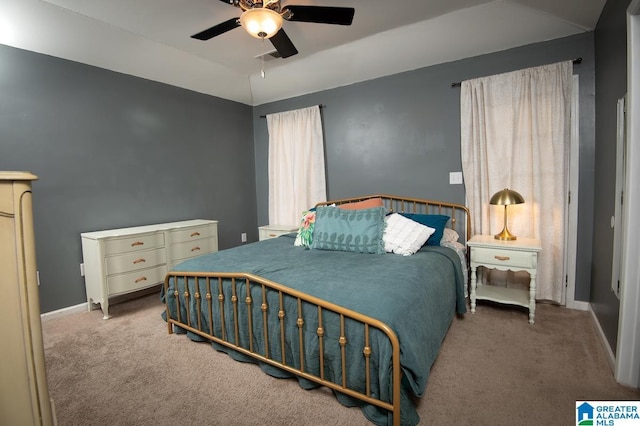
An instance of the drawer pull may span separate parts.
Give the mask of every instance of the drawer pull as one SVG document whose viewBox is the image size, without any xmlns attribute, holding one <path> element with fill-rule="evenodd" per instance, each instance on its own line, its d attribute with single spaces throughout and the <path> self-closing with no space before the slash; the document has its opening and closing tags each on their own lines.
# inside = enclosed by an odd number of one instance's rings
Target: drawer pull
<svg viewBox="0 0 640 426">
<path fill-rule="evenodd" d="M 194 232 L 189 236 L 191 237 L 200 236 L 200 233 L 198 232 Z"/>
<path fill-rule="evenodd" d="M 494 256 L 497 260 L 504 261 L 510 260 L 510 257 L 506 256 L 496 256 L 498 255 Z"/>
<path fill-rule="evenodd" d="M 139 246 L 144 245 L 144 242 L 140 241 L 136 241 L 131 244 L 131 247 Z"/>
<path fill-rule="evenodd" d="M 275 237 L 278 235 L 271 233 L 273 234 L 269 234 L 269 237 Z"/>
<path fill-rule="evenodd" d="M 135 260 L 134 259 L 133 264 L 143 263 L 146 262 L 146 259 L 142 258 L 140 258 Z"/>
<path fill-rule="evenodd" d="M 191 252 L 198 251 L 202 249 L 199 247 L 195 247 L 191 249 Z"/>
<path fill-rule="evenodd" d="M 147 278 L 143 276 L 138 278 L 133 282 L 137 283 L 142 281 L 146 281 L 147 279 Z"/>
</svg>

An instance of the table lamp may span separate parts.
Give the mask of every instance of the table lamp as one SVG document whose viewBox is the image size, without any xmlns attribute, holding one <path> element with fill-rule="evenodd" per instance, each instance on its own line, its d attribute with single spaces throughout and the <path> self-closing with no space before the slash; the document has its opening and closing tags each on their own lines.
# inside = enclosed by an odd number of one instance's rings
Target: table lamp
<svg viewBox="0 0 640 426">
<path fill-rule="evenodd" d="M 504 205 L 504 226 L 502 231 L 494 236 L 499 240 L 505 240 L 509 241 L 518 239 L 517 237 L 509 232 L 507 225 L 507 209 L 508 205 L 525 203 L 523 197 L 516 191 L 506 188 L 496 193 L 491 197 L 490 202 L 491 205 Z"/>
</svg>

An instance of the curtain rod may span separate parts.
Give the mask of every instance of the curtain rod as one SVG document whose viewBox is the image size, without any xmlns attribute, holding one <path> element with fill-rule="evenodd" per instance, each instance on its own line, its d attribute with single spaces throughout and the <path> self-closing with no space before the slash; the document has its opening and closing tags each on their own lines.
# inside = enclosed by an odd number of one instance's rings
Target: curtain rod
<svg viewBox="0 0 640 426">
<path fill-rule="evenodd" d="M 580 56 L 572 61 L 574 65 L 581 64 L 582 60 L 582 59 Z M 453 82 L 455 83 L 451 83 L 451 87 L 459 87 L 461 86 L 461 82 Z"/>
<path fill-rule="evenodd" d="M 321 109 L 322 109 L 326 107 L 325 105 L 319 104 L 321 105 L 316 105 Z M 260 118 L 266 118 L 266 115 L 260 115 Z"/>
</svg>

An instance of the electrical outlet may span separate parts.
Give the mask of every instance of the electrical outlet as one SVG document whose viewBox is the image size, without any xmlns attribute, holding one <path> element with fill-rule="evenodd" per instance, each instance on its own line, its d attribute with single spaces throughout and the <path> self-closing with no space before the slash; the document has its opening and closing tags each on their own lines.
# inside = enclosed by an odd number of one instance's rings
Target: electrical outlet
<svg viewBox="0 0 640 426">
<path fill-rule="evenodd" d="M 241 233 L 241 242 L 246 242 L 247 240 L 247 234 L 245 233 Z"/>
<path fill-rule="evenodd" d="M 80 272 L 81 276 L 85 276 L 85 274 L 84 263 L 81 263 L 80 266 Z"/>
</svg>

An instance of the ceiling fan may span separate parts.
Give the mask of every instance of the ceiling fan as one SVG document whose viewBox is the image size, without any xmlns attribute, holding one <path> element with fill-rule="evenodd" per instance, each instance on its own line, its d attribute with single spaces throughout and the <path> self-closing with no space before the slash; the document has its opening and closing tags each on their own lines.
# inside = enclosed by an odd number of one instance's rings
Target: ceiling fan
<svg viewBox="0 0 640 426">
<path fill-rule="evenodd" d="M 264 0 L 260 1 L 246 0 L 219 0 L 239 8 L 243 11 L 239 18 L 233 18 L 191 36 L 191 38 L 202 40 L 208 40 L 240 26 L 244 28 L 252 36 L 261 39 L 270 39 L 281 58 L 285 58 L 295 55 L 298 51 L 282 28 L 283 20 L 291 21 L 343 25 L 351 25 L 355 11 L 354 8 L 298 5 L 289 5 L 281 6 L 280 0 Z"/>
</svg>

